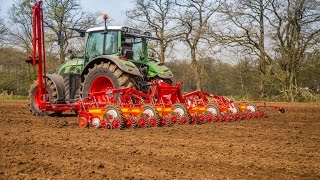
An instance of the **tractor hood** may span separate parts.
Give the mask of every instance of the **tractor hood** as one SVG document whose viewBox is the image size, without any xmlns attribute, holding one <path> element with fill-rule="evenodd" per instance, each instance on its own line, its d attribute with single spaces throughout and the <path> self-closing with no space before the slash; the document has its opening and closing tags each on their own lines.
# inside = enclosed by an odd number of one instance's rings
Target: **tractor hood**
<svg viewBox="0 0 320 180">
<path fill-rule="evenodd" d="M 59 75 L 62 75 L 68 73 L 81 73 L 83 69 L 84 59 L 76 58 L 75 59 L 69 60 L 67 61 L 59 67 L 58 72 Z"/>
</svg>

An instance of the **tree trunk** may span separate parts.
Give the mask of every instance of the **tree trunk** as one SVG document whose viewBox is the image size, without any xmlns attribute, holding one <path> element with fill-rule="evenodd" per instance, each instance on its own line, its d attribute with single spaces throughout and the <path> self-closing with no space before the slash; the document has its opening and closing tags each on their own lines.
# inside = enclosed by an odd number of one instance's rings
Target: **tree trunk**
<svg viewBox="0 0 320 180">
<path fill-rule="evenodd" d="M 261 74 L 260 83 L 259 87 L 260 99 L 263 99 L 265 96 L 265 90 L 266 78 L 268 78 L 269 74 L 266 67 L 267 67 L 267 64 L 265 50 L 265 40 L 264 15 L 264 1 L 262 0 L 260 0 L 259 5 L 259 28 L 260 32 L 259 37 L 259 51 L 260 59 L 259 66 Z"/>
<path fill-rule="evenodd" d="M 60 44 L 59 51 L 59 56 L 60 64 L 63 64 L 65 61 L 65 53 L 64 44 Z"/>
<path fill-rule="evenodd" d="M 191 66 L 192 68 L 195 76 L 196 82 L 196 86 L 197 90 L 201 90 L 201 67 L 200 69 L 198 62 L 197 64 L 196 55 L 196 49 L 193 47 L 191 47 L 191 61 L 192 59 Z"/>
<path fill-rule="evenodd" d="M 160 42 L 160 52 L 159 57 L 160 63 L 164 63 L 165 59 L 165 49 L 163 39 L 161 39 Z"/>
</svg>

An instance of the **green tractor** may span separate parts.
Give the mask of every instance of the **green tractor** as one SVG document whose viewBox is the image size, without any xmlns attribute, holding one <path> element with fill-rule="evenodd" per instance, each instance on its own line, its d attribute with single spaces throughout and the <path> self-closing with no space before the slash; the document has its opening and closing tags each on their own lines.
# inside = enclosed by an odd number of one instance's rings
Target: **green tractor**
<svg viewBox="0 0 320 180">
<path fill-rule="evenodd" d="M 150 33 L 133 28 L 117 26 L 108 26 L 88 29 L 85 33 L 87 37 L 86 45 L 83 56 L 70 59 L 61 65 L 57 73 L 46 75 L 47 88 L 50 103 L 55 104 L 66 104 L 74 102 L 78 97 L 86 98 L 92 93 L 103 92 L 110 88 L 132 87 L 142 91 L 147 91 L 151 80 L 160 79 L 170 84 L 172 83 L 173 74 L 167 67 L 148 55 L 148 41 L 152 38 Z M 38 84 L 36 80 L 31 87 L 29 93 L 29 101 L 30 111 L 35 115 L 44 115 L 47 113 L 41 111 L 39 107 L 41 101 L 37 93 L 37 88 Z M 103 101 L 106 96 L 97 96 L 97 101 Z"/>
</svg>

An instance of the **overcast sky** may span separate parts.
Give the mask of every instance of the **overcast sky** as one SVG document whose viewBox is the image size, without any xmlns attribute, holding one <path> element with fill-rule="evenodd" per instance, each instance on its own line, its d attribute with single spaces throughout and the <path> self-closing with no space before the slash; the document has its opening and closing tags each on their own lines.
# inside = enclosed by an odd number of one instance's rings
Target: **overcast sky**
<svg viewBox="0 0 320 180">
<path fill-rule="evenodd" d="M 84 0 L 80 0 L 82 3 L 83 9 L 87 11 L 96 12 L 102 12 L 100 13 L 108 12 L 113 21 L 112 22 L 113 25 L 124 25 L 126 21 L 125 10 L 131 9 L 132 5 L 131 0 Z M 18 0 L 0 0 L 0 6 L 1 12 L 0 14 L 3 19 L 6 19 L 6 15 L 9 8 L 12 4 L 12 2 L 16 2 Z M 101 17 L 102 19 L 102 14 Z"/>
</svg>

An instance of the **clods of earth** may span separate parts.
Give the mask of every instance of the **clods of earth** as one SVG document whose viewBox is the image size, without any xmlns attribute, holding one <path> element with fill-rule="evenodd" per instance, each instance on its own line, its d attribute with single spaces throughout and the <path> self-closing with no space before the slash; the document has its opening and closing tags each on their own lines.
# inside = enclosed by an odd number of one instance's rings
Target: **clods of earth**
<svg viewBox="0 0 320 180">
<path fill-rule="evenodd" d="M 27 101 L 10 101 L 0 100 L 0 179 L 29 179 L 33 178 L 48 179 L 148 179 L 253 179 L 320 179 L 320 104 L 292 103 L 281 103 L 286 109 L 286 114 L 279 114 L 277 110 L 267 110 L 268 118 L 248 120 L 233 122 L 212 122 L 200 125 L 179 125 L 171 127 L 161 127 L 141 129 L 111 130 L 90 128 L 84 129 L 78 127 L 77 118 L 73 113 L 67 113 L 62 117 L 39 117 L 31 115 L 27 107 Z"/>
</svg>

